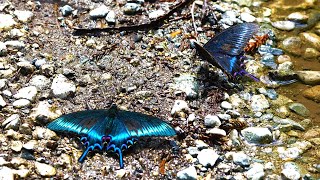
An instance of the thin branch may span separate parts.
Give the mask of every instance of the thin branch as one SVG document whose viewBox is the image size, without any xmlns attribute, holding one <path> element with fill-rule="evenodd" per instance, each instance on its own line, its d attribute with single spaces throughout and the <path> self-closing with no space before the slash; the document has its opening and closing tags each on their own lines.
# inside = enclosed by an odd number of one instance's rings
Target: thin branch
<svg viewBox="0 0 320 180">
<path fill-rule="evenodd" d="M 74 35 L 78 35 L 91 34 L 103 32 L 118 31 L 131 31 L 144 30 L 154 28 L 159 26 L 163 24 L 163 21 L 167 19 L 175 12 L 185 6 L 194 1 L 195 0 L 185 0 L 173 6 L 171 10 L 166 14 L 157 18 L 158 19 L 152 20 L 150 22 L 142 24 L 125 26 L 114 27 L 100 28 L 88 28 L 90 29 L 82 28 L 74 28 Z"/>
</svg>

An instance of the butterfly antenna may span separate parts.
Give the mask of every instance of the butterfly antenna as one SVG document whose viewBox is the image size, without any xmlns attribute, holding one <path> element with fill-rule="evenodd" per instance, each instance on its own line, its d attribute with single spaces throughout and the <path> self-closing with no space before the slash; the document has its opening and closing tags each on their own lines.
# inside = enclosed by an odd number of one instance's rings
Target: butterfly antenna
<svg viewBox="0 0 320 180">
<path fill-rule="evenodd" d="M 87 155 L 89 151 L 93 150 L 93 147 L 92 146 L 88 146 L 84 152 L 82 154 L 78 160 L 80 163 L 83 163 L 85 158 Z"/>
</svg>

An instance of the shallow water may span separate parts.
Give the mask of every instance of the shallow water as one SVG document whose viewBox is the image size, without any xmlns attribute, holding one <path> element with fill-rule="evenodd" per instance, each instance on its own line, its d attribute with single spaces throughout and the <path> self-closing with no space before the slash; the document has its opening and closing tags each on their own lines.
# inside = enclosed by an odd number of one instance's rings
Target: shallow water
<svg viewBox="0 0 320 180">
<path fill-rule="evenodd" d="M 272 13 L 270 17 L 272 22 L 280 20 L 285 20 L 288 15 L 294 12 L 301 12 L 307 14 L 309 17 L 308 23 L 311 28 L 299 29 L 300 28 L 290 31 L 274 30 L 276 34 L 278 40 L 278 47 L 282 40 L 291 36 L 299 36 L 299 33 L 304 32 L 314 32 L 314 24 L 319 23 L 320 9 L 320 1 L 316 0 L 312 3 L 308 2 L 305 0 L 296 0 L 294 1 L 282 0 L 281 1 L 273 0 L 265 3 L 261 6 L 272 9 Z M 290 85 L 283 86 L 278 89 L 278 93 L 286 96 L 290 98 L 294 101 L 304 104 L 310 111 L 310 115 L 308 118 L 312 120 L 312 126 L 320 126 L 320 103 L 317 103 L 302 96 L 302 91 L 306 89 L 312 87 L 301 83 L 302 82 L 298 82 Z M 294 70 L 305 70 L 320 71 L 320 63 L 319 59 L 305 60 L 302 55 L 300 56 L 296 56 L 291 54 L 285 53 L 290 56 L 292 61 L 294 64 Z M 311 47 L 310 45 L 304 42 L 301 48 L 296 50 L 303 53 L 306 48 Z M 301 120 L 304 118 L 296 116 Z"/>
</svg>

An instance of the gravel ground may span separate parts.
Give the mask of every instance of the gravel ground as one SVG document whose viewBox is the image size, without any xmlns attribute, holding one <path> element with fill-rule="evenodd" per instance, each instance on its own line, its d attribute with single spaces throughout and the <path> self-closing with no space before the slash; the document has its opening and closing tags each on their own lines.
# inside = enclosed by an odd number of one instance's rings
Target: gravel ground
<svg viewBox="0 0 320 180">
<path fill-rule="evenodd" d="M 144 31 L 114 31 L 88 35 L 77 36 L 73 34 L 73 27 L 117 27 L 147 23 L 167 12 L 179 2 L 169 0 L 155 1 L 83 1 L 34 1 L 22 2 L 13 0 L 9 2 L 1 2 L 0 13 L 2 19 L 9 18 L 5 21 L 0 21 L 0 91 L 0 120 L 2 127 L 0 137 L 0 177 L 6 179 L 22 178 L 29 179 L 38 179 L 46 177 L 57 179 L 198 179 L 280 179 L 319 178 L 320 166 L 319 136 L 320 130 L 318 126 L 312 127 L 313 117 L 305 106 L 277 93 L 272 87 L 244 78 L 235 83 L 229 82 L 223 72 L 204 61 L 197 55 L 190 42 L 196 36 L 190 15 L 192 5 L 188 4 L 177 11 L 159 27 L 151 27 Z M 114 102 L 119 108 L 155 116 L 170 122 L 177 131 L 178 136 L 170 138 L 144 138 L 123 154 L 125 168 L 120 170 L 117 155 L 99 152 L 91 153 L 83 164 L 76 162 L 84 149 L 76 136 L 56 134 L 45 127 L 47 123 L 64 114 L 89 109 L 108 109 Z M 201 3 L 195 4 L 195 23 L 197 27 L 199 42 L 204 43 L 221 30 L 238 23 L 258 21 L 258 15 L 243 5 L 244 1 L 220 2 L 209 1 L 204 14 Z M 276 39 L 271 37 L 267 50 L 260 50 L 251 55 L 248 62 L 251 66 L 247 70 L 260 77 L 267 71 L 266 65 L 253 59 L 266 59 L 265 51 L 275 57 L 283 56 L 283 50 L 275 48 Z M 291 28 L 292 24 L 275 22 L 272 25 L 281 30 Z M 265 32 L 269 32 L 272 26 L 262 20 Z M 315 102 L 318 96 L 313 93 Z M 318 48 L 316 43 L 311 47 Z"/>
</svg>

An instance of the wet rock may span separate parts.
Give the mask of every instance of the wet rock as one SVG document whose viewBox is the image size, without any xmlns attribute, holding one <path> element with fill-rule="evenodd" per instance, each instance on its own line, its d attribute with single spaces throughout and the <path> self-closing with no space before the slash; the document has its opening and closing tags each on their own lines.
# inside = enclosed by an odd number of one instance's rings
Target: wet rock
<svg viewBox="0 0 320 180">
<path fill-rule="evenodd" d="M 271 23 L 273 27 L 277 28 L 277 29 L 289 31 L 294 29 L 295 27 L 295 23 L 291 21 L 275 21 L 277 22 L 273 22 Z"/>
<path fill-rule="evenodd" d="M 277 99 L 278 95 L 274 89 L 270 89 L 260 88 L 258 89 L 259 93 L 260 93 L 267 96 L 271 99 L 273 100 Z"/>
<path fill-rule="evenodd" d="M 304 51 L 304 55 L 303 57 L 308 60 L 317 60 L 320 56 L 320 52 L 313 48 L 306 48 L 305 53 Z"/>
<path fill-rule="evenodd" d="M 232 109 L 232 107 L 231 103 L 227 102 L 228 101 L 223 101 L 220 106 L 224 109 Z"/>
<path fill-rule="evenodd" d="M 300 38 L 298 37 L 289 37 L 285 39 L 284 39 L 281 45 L 282 49 L 285 50 L 285 51 L 295 55 L 299 55 L 303 54 L 301 52 L 302 42 Z"/>
<path fill-rule="evenodd" d="M 250 143 L 263 144 L 267 144 L 272 142 L 273 138 L 272 139 L 272 134 L 268 128 L 258 127 L 249 127 L 242 130 L 241 133 L 244 137 L 245 140 Z"/>
<path fill-rule="evenodd" d="M 260 63 L 261 61 L 261 65 L 262 64 L 273 69 L 276 69 L 277 68 L 277 64 L 275 63 L 275 59 L 274 55 L 273 55 L 270 53 L 265 53 L 261 58 Z"/>
<path fill-rule="evenodd" d="M 197 160 L 198 158 L 200 164 L 201 164 L 205 167 L 210 167 L 214 166 L 214 165 L 219 157 L 220 156 L 216 153 L 217 152 L 211 149 L 204 149 L 202 150 L 201 150 L 197 157 Z"/>
<path fill-rule="evenodd" d="M 155 19 L 159 17 L 164 15 L 165 13 L 165 11 L 164 11 L 160 9 L 160 10 L 153 11 L 148 14 L 149 18 L 151 19 Z"/>
<path fill-rule="evenodd" d="M 278 65 L 277 71 L 278 69 L 280 73 L 283 74 L 290 74 L 293 69 L 293 62 L 285 62 L 283 63 Z"/>
<path fill-rule="evenodd" d="M 280 64 L 286 62 L 291 62 L 291 60 L 290 56 L 286 55 L 282 55 L 278 56 L 277 60 L 278 64 Z"/>
<path fill-rule="evenodd" d="M 28 107 L 32 104 L 31 103 L 28 99 L 20 99 L 15 101 L 12 103 L 12 104 L 14 108 L 21 108 Z"/>
<path fill-rule="evenodd" d="M 290 20 L 303 23 L 307 22 L 308 18 L 309 18 L 305 13 L 301 12 L 295 12 L 290 14 L 289 14 L 287 18 L 289 20 Z"/>
<path fill-rule="evenodd" d="M 276 116 L 272 118 L 274 119 L 273 120 L 275 123 L 284 125 L 288 124 L 292 125 L 293 128 L 299 130 L 304 131 L 305 129 L 303 126 L 296 122 L 290 119 L 283 119 Z"/>
<path fill-rule="evenodd" d="M 320 51 L 320 37 L 317 35 L 313 33 L 303 32 L 305 33 L 301 33 L 300 36 L 303 39 L 309 43 L 316 49 L 319 51 Z"/>
<path fill-rule="evenodd" d="M 136 3 L 126 3 L 123 8 L 123 12 L 128 15 L 132 15 L 135 14 L 141 10 L 141 5 Z"/>
<path fill-rule="evenodd" d="M 312 145 L 310 142 L 306 141 L 300 141 L 302 142 L 297 142 L 293 144 L 292 144 L 287 148 L 282 147 L 278 147 L 277 151 L 278 151 L 279 156 L 281 159 L 286 161 L 287 160 L 297 159 L 298 158 L 309 149 L 313 146 Z"/>
<path fill-rule="evenodd" d="M 250 164 L 251 158 L 244 153 L 245 152 L 239 151 L 241 152 L 236 152 L 232 154 L 232 159 L 235 165 L 236 164 L 242 166 L 249 166 Z"/>
<path fill-rule="evenodd" d="M 90 11 L 89 15 L 91 19 L 93 19 L 102 18 L 106 16 L 109 12 L 110 11 L 108 7 L 104 5 L 101 5 L 101 6 Z"/>
<path fill-rule="evenodd" d="M 270 107 L 269 103 L 265 96 L 262 94 L 258 95 L 254 95 L 252 96 L 250 105 L 252 110 L 255 111 L 262 111 Z"/>
<path fill-rule="evenodd" d="M 20 118 L 19 114 L 12 114 L 11 116 L 6 119 L 6 120 L 2 122 L 2 127 L 4 127 L 4 129 L 10 129 L 17 130 L 19 128 Z"/>
<path fill-rule="evenodd" d="M 46 128 L 41 127 L 37 126 L 36 127 L 32 134 L 35 139 L 44 139 L 48 140 L 52 139 L 55 140 L 53 139 L 58 139 L 58 138 L 55 132 L 52 131 Z"/>
<path fill-rule="evenodd" d="M 283 51 L 281 49 L 270 47 L 272 46 L 266 45 L 261 45 L 258 49 L 259 54 L 263 55 L 268 53 L 274 55 L 278 56 L 283 54 Z"/>
<path fill-rule="evenodd" d="M 111 10 L 106 16 L 106 18 L 105 18 L 108 23 L 116 23 L 116 16 L 115 11 Z"/>
<path fill-rule="evenodd" d="M 320 84 L 320 71 L 296 71 L 296 73 L 298 76 L 298 77 L 303 83 L 311 85 L 315 85 Z"/>
<path fill-rule="evenodd" d="M 253 163 L 251 166 L 251 167 L 248 171 L 244 173 L 245 175 L 248 179 L 253 179 L 251 180 L 255 179 L 256 180 L 263 179 L 265 175 L 264 168 L 264 166 L 262 164 L 258 163 Z"/>
<path fill-rule="evenodd" d="M 12 15 L 4 14 L 0 14 L 0 20 L 1 18 L 0 25 L 0 30 L 3 30 L 1 29 L 5 30 L 9 29 L 15 25 L 17 24 L 14 20 Z"/>
<path fill-rule="evenodd" d="M 182 170 L 177 173 L 177 179 L 180 180 L 196 180 L 198 176 L 197 177 L 197 172 L 195 167 L 193 166 L 191 166 L 187 168 Z"/>
<path fill-rule="evenodd" d="M 320 102 L 320 85 L 318 85 L 307 89 L 302 92 L 303 96 L 316 102 Z"/>
<path fill-rule="evenodd" d="M 0 96 L 0 108 L 7 106 L 6 105 L 6 103 L 1 95 Z"/>
<path fill-rule="evenodd" d="M 313 128 L 315 129 L 311 129 L 307 131 L 303 134 L 303 138 L 307 140 L 313 138 L 320 137 L 320 128 Z"/>
<path fill-rule="evenodd" d="M 204 122 L 205 126 L 210 127 L 219 127 L 221 124 L 221 122 L 219 118 L 217 117 L 219 116 L 211 115 L 210 114 L 206 116 L 204 120 Z"/>
<path fill-rule="evenodd" d="M 172 86 L 173 89 L 180 90 L 186 93 L 186 96 L 190 98 L 196 98 L 198 95 L 199 88 L 199 84 L 197 81 L 195 76 L 187 74 L 185 74 L 173 79 L 175 82 Z"/>
<path fill-rule="evenodd" d="M 257 19 L 252 15 L 248 13 L 244 12 L 240 14 L 240 19 L 244 21 L 245 22 L 253 22 Z"/>
<path fill-rule="evenodd" d="M 56 169 L 52 166 L 47 164 L 36 162 L 35 163 L 36 172 L 40 175 L 46 177 L 50 177 L 56 175 Z"/>
<path fill-rule="evenodd" d="M 289 105 L 289 109 L 295 112 L 295 113 L 305 117 L 309 116 L 310 112 L 303 104 L 299 103 L 293 103 Z"/>
<path fill-rule="evenodd" d="M 293 180 L 297 180 L 301 178 L 301 173 L 300 175 L 299 167 L 293 162 L 285 162 L 282 169 L 281 173 L 286 179 Z"/>
<path fill-rule="evenodd" d="M 55 97 L 59 98 L 64 99 L 71 95 L 71 94 L 75 93 L 76 89 L 76 87 L 73 82 L 69 81 L 64 75 L 60 74 L 57 74 L 53 80 L 51 87 L 52 92 Z"/>
<path fill-rule="evenodd" d="M 32 17 L 33 17 L 33 13 L 30 11 L 18 10 L 16 10 L 13 12 L 15 16 L 16 16 L 18 20 L 22 22 L 26 22 L 31 21 Z"/>
<path fill-rule="evenodd" d="M 22 88 L 14 95 L 13 96 L 14 98 L 19 99 L 27 99 L 31 101 L 34 101 L 38 92 L 36 87 L 34 86 L 30 86 Z"/>
<path fill-rule="evenodd" d="M 62 6 L 64 7 L 59 8 L 59 9 L 61 12 L 63 16 L 67 16 L 71 15 L 73 10 L 74 10 L 71 6 L 67 5 Z"/>
<path fill-rule="evenodd" d="M 182 100 L 176 100 L 173 106 L 171 111 L 171 115 L 177 115 L 182 113 L 180 112 L 184 113 L 182 112 L 188 112 L 189 110 L 189 108 L 187 102 Z"/>
<path fill-rule="evenodd" d="M 13 151 L 18 152 L 20 152 L 22 148 L 22 142 L 20 141 L 11 141 L 11 146 L 10 147 Z"/>
<path fill-rule="evenodd" d="M 276 100 L 272 100 L 271 103 L 272 105 L 277 106 L 284 106 L 288 104 L 288 103 L 292 103 L 293 101 L 287 97 L 280 94 L 279 94 L 277 99 Z"/>
</svg>

